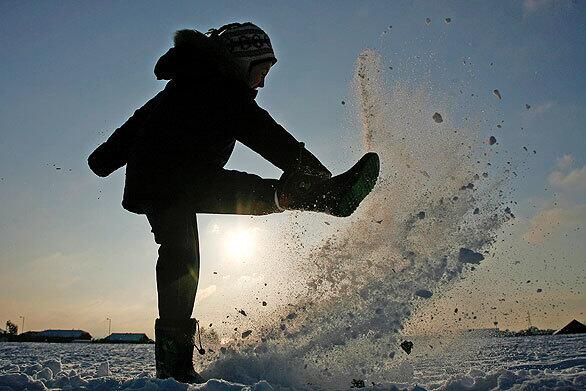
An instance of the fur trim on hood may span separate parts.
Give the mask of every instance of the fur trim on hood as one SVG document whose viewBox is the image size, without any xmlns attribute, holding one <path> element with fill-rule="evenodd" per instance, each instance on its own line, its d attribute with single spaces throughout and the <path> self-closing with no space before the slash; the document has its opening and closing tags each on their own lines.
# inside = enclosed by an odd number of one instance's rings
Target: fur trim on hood
<svg viewBox="0 0 586 391">
<path fill-rule="evenodd" d="M 180 78 L 185 78 L 218 76 L 222 78 L 244 81 L 238 66 L 226 48 L 216 39 L 211 38 L 198 31 L 194 30 L 184 29 L 176 32 L 174 36 L 174 47 L 170 49 L 160 58 L 155 66 L 154 73 L 158 80 L 170 80 Z"/>
</svg>

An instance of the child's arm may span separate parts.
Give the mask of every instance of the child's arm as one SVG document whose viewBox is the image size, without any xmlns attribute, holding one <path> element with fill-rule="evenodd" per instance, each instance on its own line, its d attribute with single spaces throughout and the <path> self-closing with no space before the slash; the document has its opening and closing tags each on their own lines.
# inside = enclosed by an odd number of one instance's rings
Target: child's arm
<svg viewBox="0 0 586 391">
<path fill-rule="evenodd" d="M 310 152 L 286 130 L 273 119 L 267 111 L 259 107 L 253 99 L 245 101 L 236 114 L 236 120 L 234 124 L 236 139 L 256 152 L 285 172 L 302 170 L 314 176 L 327 178 L 331 177 L 330 171 Z"/>
<path fill-rule="evenodd" d="M 160 100 L 163 90 L 140 108 L 122 125 L 114 131 L 107 141 L 103 143 L 94 150 L 88 158 L 88 163 L 91 170 L 97 175 L 104 178 L 123 166 L 127 163 L 128 155 L 129 150 L 137 133 Z"/>
</svg>

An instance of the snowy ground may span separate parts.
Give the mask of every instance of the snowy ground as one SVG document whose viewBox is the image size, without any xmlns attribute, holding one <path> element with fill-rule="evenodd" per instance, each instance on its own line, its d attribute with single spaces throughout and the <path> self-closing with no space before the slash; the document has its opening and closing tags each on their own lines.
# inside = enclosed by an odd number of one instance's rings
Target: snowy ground
<svg viewBox="0 0 586 391">
<path fill-rule="evenodd" d="M 414 338 L 415 346 L 412 354 L 397 357 L 397 365 L 389 370 L 388 383 L 372 385 L 365 379 L 366 389 L 376 390 L 413 389 L 444 390 L 541 389 L 586 390 L 586 336 L 545 336 L 541 337 L 489 338 L 459 338 L 452 340 Z M 88 389 L 93 390 L 125 389 L 130 390 L 209 390 L 218 391 L 292 389 L 272 378 L 271 368 L 265 368 L 265 380 L 259 379 L 248 386 L 223 380 L 211 380 L 205 385 L 190 386 L 170 380 L 154 380 L 154 354 L 152 345 L 103 345 L 81 344 L 3 343 L 0 346 L 0 390 Z M 227 372 L 224 377 L 229 379 L 233 375 Z"/>
</svg>

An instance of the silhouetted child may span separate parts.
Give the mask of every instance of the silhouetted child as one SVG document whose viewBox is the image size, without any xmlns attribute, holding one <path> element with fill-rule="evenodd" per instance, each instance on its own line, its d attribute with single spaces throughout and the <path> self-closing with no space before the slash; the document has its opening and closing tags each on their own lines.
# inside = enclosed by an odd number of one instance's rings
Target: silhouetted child
<svg viewBox="0 0 586 391">
<path fill-rule="evenodd" d="M 104 177 L 126 164 L 126 177 L 122 206 L 129 211 L 147 216 L 159 248 L 156 270 L 159 317 L 155 323 L 155 339 L 156 373 L 158 378 L 172 377 L 179 381 L 193 383 L 204 381 L 193 367 L 194 336 L 199 323 L 191 318 L 198 284 L 199 252 L 196 213 L 261 215 L 291 210 L 303 210 L 323 212 L 336 216 L 349 216 L 372 189 L 378 176 L 379 160 L 376 154 L 368 153 L 346 173 L 333 177 L 323 164 L 255 102 L 257 88 L 263 88 L 267 73 L 277 61 L 267 34 L 253 23 L 233 23 L 204 34 L 194 30 L 180 30 L 175 33 L 174 46 L 159 59 L 155 67 L 155 74 L 158 79 L 169 80 L 164 89 L 137 111 L 88 157 L 88 163 L 93 172 Z M 264 179 L 256 175 L 223 168 L 232 153 L 236 141 L 240 141 L 283 171 L 280 179 Z"/>
</svg>

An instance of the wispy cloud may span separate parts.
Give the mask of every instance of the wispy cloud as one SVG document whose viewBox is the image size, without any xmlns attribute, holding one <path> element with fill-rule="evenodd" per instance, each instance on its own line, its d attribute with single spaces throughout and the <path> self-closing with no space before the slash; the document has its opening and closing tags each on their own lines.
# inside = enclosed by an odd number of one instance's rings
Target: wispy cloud
<svg viewBox="0 0 586 391">
<path fill-rule="evenodd" d="M 549 184 L 561 191 L 567 193 L 566 195 L 570 195 L 577 190 L 582 191 L 586 189 L 586 166 L 581 166 L 583 167 L 573 169 L 575 158 L 570 154 L 566 154 L 557 159 L 555 168 L 553 170 L 548 176 L 548 180 Z"/>
<path fill-rule="evenodd" d="M 541 10 L 546 9 L 550 10 L 556 7 L 561 8 L 566 8 L 576 4 L 576 0 L 523 0 L 523 11 L 526 16 Z"/>
<path fill-rule="evenodd" d="M 523 3 L 523 7 L 524 11 L 529 12 L 533 12 L 539 9 L 549 5 L 553 5 L 555 2 L 555 0 L 524 0 Z"/>
<path fill-rule="evenodd" d="M 586 205 L 581 204 L 566 208 L 558 207 L 546 209 L 541 211 L 530 220 L 530 227 L 523 236 L 523 239 L 530 243 L 535 244 L 542 243 L 546 237 L 566 230 L 570 230 L 582 224 L 586 219 Z"/>
<path fill-rule="evenodd" d="M 533 107 L 533 111 L 532 112 L 537 115 L 541 115 L 548 111 L 556 105 L 553 101 L 548 101 L 537 105 Z"/>
<path fill-rule="evenodd" d="M 563 169 L 552 171 L 548 177 L 549 183 L 559 189 L 567 191 L 582 190 L 586 190 L 586 166 L 572 170 L 568 172 Z"/>
<path fill-rule="evenodd" d="M 7 270 L 0 275 L 0 284 L 7 287 L 18 286 L 22 286 L 22 282 L 26 280 L 28 288 L 27 292 L 42 297 L 66 290 L 75 284 L 80 283 L 83 272 L 87 266 L 86 255 L 81 253 L 71 253 L 55 252 L 31 260 L 12 269 Z"/>
<path fill-rule="evenodd" d="M 586 220 L 586 205 L 580 197 L 586 187 L 586 166 L 579 168 L 573 169 L 574 157 L 570 154 L 566 154 L 557 159 L 555 166 L 546 179 L 550 185 L 556 189 L 559 194 L 557 198 L 547 203 L 530 221 L 530 227 L 523 235 L 523 239 L 531 243 L 542 243 L 547 236 L 574 229 L 578 226 L 583 225 Z M 560 199 L 563 200 L 563 207 L 558 204 Z"/>
<path fill-rule="evenodd" d="M 523 116 L 529 119 L 533 119 L 533 118 L 542 116 L 551 110 L 557 107 L 557 103 L 549 100 L 544 102 L 531 104 L 530 109 L 523 109 Z"/>
<path fill-rule="evenodd" d="M 562 170 L 566 170 L 572 166 L 574 161 L 574 157 L 570 154 L 566 154 L 557 160 L 557 168 Z"/>
</svg>

